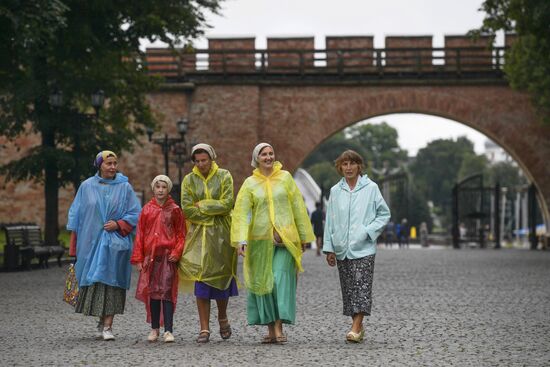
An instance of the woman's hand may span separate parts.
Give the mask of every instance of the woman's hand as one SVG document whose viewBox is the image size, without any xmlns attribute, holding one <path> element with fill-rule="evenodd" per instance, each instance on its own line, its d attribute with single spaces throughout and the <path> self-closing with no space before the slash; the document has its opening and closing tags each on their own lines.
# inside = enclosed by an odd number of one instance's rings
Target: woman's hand
<svg viewBox="0 0 550 367">
<path fill-rule="evenodd" d="M 283 242 L 280 236 L 276 230 L 273 230 L 273 238 L 275 243 L 281 243 Z"/>
<path fill-rule="evenodd" d="M 301 246 L 303 254 L 306 250 L 307 243 L 306 245 L 306 243 L 302 243 Z"/>
<path fill-rule="evenodd" d="M 116 221 L 110 220 L 104 224 L 104 229 L 109 232 L 112 232 L 118 229 L 119 227 Z"/>
<path fill-rule="evenodd" d="M 238 255 L 244 257 L 245 257 L 246 246 L 248 245 L 244 244 L 243 244 L 238 247 Z"/>
<path fill-rule="evenodd" d="M 143 268 L 143 266 L 141 262 L 140 262 L 136 264 L 136 267 L 139 272 L 142 272 Z"/>
<path fill-rule="evenodd" d="M 335 253 L 327 253 L 326 258 L 326 260 L 329 266 L 334 267 L 336 264 L 336 258 Z"/>
<path fill-rule="evenodd" d="M 179 259 L 172 255 L 171 254 L 168 258 L 168 261 L 171 262 L 175 263 L 179 261 Z"/>
</svg>

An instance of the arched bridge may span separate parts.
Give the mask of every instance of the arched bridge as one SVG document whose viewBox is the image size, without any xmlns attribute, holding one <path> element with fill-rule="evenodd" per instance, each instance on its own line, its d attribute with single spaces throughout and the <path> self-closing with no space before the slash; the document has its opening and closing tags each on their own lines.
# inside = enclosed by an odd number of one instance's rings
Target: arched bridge
<svg viewBox="0 0 550 367">
<path fill-rule="evenodd" d="M 209 39 L 209 48 L 172 50 L 155 48 L 147 50 L 146 61 L 150 72 L 166 78 L 162 90 L 149 96 L 152 106 L 165 117 L 165 127 L 169 130 L 178 116 L 188 116 L 191 122 L 191 137 L 213 144 L 219 152 L 219 163 L 233 171 L 237 185 L 250 173 L 250 151 L 259 140 L 271 142 L 286 168 L 293 171 L 316 146 L 336 132 L 354 123 L 375 116 L 396 113 L 419 113 L 440 116 L 460 122 L 477 130 L 491 138 L 515 158 L 538 189 L 540 202 L 548 225 L 550 197 L 550 166 L 546 162 L 550 157 L 550 129 L 538 122 L 526 94 L 512 90 L 507 84 L 502 69 L 506 49 L 515 38 L 507 35 L 504 47 L 495 47 L 491 37 L 445 36 L 445 47 L 433 48 L 431 36 L 400 37 L 385 37 L 385 48 L 373 48 L 373 36 L 326 37 L 326 49 L 315 49 L 313 38 L 267 38 L 267 49 L 255 49 L 255 38 L 225 38 Z"/>
<path fill-rule="evenodd" d="M 216 148 L 220 165 L 232 170 L 237 188 L 251 170 L 249 162 L 252 149 L 260 140 L 274 144 L 277 156 L 288 170 L 294 171 L 314 148 L 337 131 L 371 117 L 396 113 L 421 113 L 449 118 L 478 130 L 500 145 L 515 158 L 538 190 L 539 201 L 546 224 L 549 229 L 550 183 L 550 128 L 538 122 L 527 95 L 513 90 L 508 85 L 502 71 L 506 49 L 515 38 L 507 36 L 503 47 L 495 47 L 491 37 L 480 37 L 476 41 L 466 36 L 445 36 L 444 47 L 433 48 L 431 36 L 408 36 L 386 37 L 384 48 L 374 48 L 373 36 L 340 37 L 326 37 L 326 49 L 315 49 L 313 37 L 299 38 L 268 38 L 266 49 L 256 49 L 254 38 L 225 38 L 209 39 L 208 49 L 147 49 L 144 61 L 150 73 L 165 78 L 161 88 L 148 96 L 150 104 L 160 117 L 162 133 L 177 134 L 175 122 L 183 116 L 190 120 L 189 140 L 208 142 Z M 130 178 L 136 190 L 149 195 L 149 181 L 164 170 L 162 154 L 158 146 L 144 140 L 132 155 L 121 160 L 121 168 Z M 9 184 L 0 197 L 7 202 L 16 202 L 41 195 L 41 189 L 22 189 Z M 41 200 L 36 200 L 31 212 L 17 212 L 21 217 L 13 220 L 42 220 Z M 64 223 L 66 211 L 73 192 L 63 190 L 60 194 L 60 223 Z M 178 167 L 172 161 L 169 167 L 173 181 L 178 181 Z M 4 216 L 13 216 L 8 206 Z"/>
</svg>

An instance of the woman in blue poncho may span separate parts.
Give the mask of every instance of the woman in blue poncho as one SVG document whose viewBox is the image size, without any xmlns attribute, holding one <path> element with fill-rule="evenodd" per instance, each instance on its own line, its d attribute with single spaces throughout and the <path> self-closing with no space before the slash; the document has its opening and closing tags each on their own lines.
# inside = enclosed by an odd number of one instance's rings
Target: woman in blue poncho
<svg viewBox="0 0 550 367">
<path fill-rule="evenodd" d="M 117 171 L 117 155 L 111 151 L 102 151 L 96 157 L 94 164 L 98 171 L 94 176 L 89 178 L 82 183 L 69 210 L 67 229 L 72 231 L 70 255 L 77 258 L 75 267 L 77 280 L 79 285 L 79 295 L 76 307 L 76 313 L 100 317 L 96 337 L 105 340 L 114 340 L 112 329 L 114 315 L 124 313 L 126 293 L 130 286 L 132 239 L 129 235 L 136 226 L 140 210 L 140 204 L 127 177 Z"/>
</svg>

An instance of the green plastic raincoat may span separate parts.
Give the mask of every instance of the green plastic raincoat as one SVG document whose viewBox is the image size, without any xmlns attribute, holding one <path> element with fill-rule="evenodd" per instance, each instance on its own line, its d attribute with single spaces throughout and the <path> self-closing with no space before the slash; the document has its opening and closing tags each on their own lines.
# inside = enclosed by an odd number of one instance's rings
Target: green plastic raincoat
<svg viewBox="0 0 550 367">
<path fill-rule="evenodd" d="M 192 291 L 192 287 L 195 281 L 200 281 L 218 289 L 223 290 L 228 288 L 233 277 L 236 277 L 237 253 L 230 243 L 231 210 L 234 202 L 233 187 L 233 180 L 229 171 L 222 169 L 213 161 L 208 177 L 204 178 L 196 166 L 192 172 L 183 178 L 181 193 L 181 206 L 187 221 L 187 231 L 185 248 L 178 265 L 179 270 L 180 282 L 184 291 Z"/>
<path fill-rule="evenodd" d="M 253 294 L 260 295 L 271 293 L 273 286 L 273 279 L 272 262 L 274 250 L 273 229 L 278 232 L 286 248 L 293 257 L 298 271 L 304 271 L 301 264 L 302 252 L 301 244 L 314 241 L 315 237 L 302 195 L 290 173 L 282 169 L 281 162 L 274 162 L 274 172 L 268 177 L 261 174 L 259 169 L 255 169 L 252 175 L 245 180 L 238 194 L 232 217 L 231 236 L 232 245 L 236 247 L 245 242 L 247 246 L 244 261 L 243 272 L 245 285 Z"/>
</svg>

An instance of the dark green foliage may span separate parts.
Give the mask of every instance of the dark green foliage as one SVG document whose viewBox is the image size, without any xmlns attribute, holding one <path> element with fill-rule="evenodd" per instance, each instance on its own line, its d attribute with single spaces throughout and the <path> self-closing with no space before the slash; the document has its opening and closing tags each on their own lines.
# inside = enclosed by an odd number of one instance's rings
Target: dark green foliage
<svg viewBox="0 0 550 367">
<path fill-rule="evenodd" d="M 489 33 L 493 34 L 498 31 L 513 32 L 517 34 L 517 39 L 512 48 L 507 54 L 504 70 L 513 88 L 526 91 L 531 94 L 533 103 L 542 121 L 550 124 L 550 2 L 546 0 L 485 0 L 480 10 L 487 12 L 482 27 L 473 33 Z"/>
<path fill-rule="evenodd" d="M 0 134 L 13 140 L 23 134 L 38 133 L 42 140 L 41 145 L 28 151 L 23 158 L 0 167 L 0 172 L 10 180 L 32 180 L 44 182 L 46 201 L 46 240 L 53 240 L 57 231 L 57 192 L 59 187 L 79 181 L 90 174 L 92 159 L 99 150 L 108 149 L 120 152 L 130 149 L 145 127 L 155 125 L 155 119 L 145 99 L 145 94 L 154 89 L 158 81 L 148 76 L 139 45 L 142 39 L 161 40 L 173 47 L 199 35 L 205 27 L 205 12 L 217 12 L 220 0 L 177 1 L 173 0 L 140 1 L 70 0 L 32 0 L 26 1 L 6 0 L 0 6 L 0 40 L 2 55 L 0 63 Z M 85 116 L 92 114 L 90 95 L 101 88 L 109 100 L 96 120 Z M 64 105 L 56 110 L 48 102 L 49 95 L 58 90 L 63 91 Z"/>
</svg>

